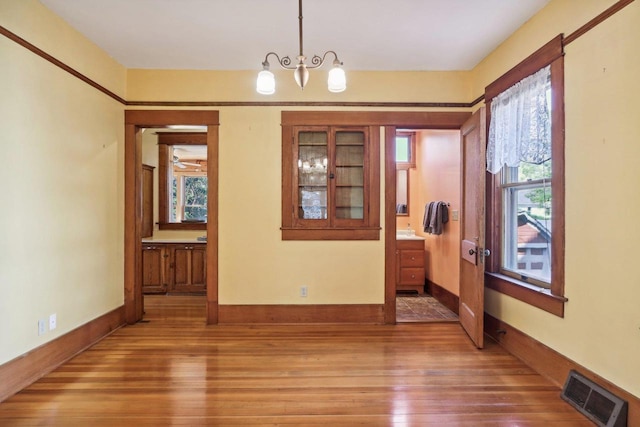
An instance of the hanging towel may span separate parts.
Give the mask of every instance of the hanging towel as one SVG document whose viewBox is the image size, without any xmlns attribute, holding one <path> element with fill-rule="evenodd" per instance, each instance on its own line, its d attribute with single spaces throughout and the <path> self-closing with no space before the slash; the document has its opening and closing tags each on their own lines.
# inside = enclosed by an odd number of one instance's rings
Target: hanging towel
<svg viewBox="0 0 640 427">
<path fill-rule="evenodd" d="M 448 208 L 446 202 L 440 201 L 436 202 L 430 202 L 426 207 L 424 221 L 424 231 L 430 234 L 439 235 L 443 233 L 444 224 L 448 222 Z"/>
<path fill-rule="evenodd" d="M 424 232 L 431 234 L 432 233 L 431 222 L 432 213 L 435 202 L 430 202 L 425 205 L 425 212 L 423 220 L 423 228 Z"/>
</svg>

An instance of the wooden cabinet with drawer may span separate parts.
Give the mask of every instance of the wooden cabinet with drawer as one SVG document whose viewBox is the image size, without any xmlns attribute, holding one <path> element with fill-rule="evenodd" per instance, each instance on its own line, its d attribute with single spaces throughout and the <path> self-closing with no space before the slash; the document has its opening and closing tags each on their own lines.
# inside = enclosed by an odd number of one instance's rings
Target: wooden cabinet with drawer
<svg viewBox="0 0 640 427">
<path fill-rule="evenodd" d="M 177 293 L 204 294 L 206 291 L 206 244 L 171 244 L 170 247 L 170 260 L 169 273 L 171 277 L 171 292 Z"/>
<path fill-rule="evenodd" d="M 142 243 L 142 291 L 146 294 L 189 294 L 202 295 L 206 294 L 206 243 L 165 243 L 161 244 L 151 243 Z"/>
<path fill-rule="evenodd" d="M 396 270 L 396 291 L 416 291 L 420 294 L 424 293 L 425 278 L 424 255 L 424 240 L 396 240 L 397 265 Z"/>
<path fill-rule="evenodd" d="M 146 294 L 167 293 L 167 288 L 166 260 L 168 256 L 166 245 L 162 244 L 147 244 L 143 243 L 142 248 L 142 292 Z"/>
</svg>

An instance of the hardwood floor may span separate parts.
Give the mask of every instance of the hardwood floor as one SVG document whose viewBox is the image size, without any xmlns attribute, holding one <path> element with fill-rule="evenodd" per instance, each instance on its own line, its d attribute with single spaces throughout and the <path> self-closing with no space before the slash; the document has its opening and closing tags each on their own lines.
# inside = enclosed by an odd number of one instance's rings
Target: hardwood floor
<svg viewBox="0 0 640 427">
<path fill-rule="evenodd" d="M 358 325 L 282 325 L 204 326 L 205 302 L 203 297 L 146 297 L 146 322 L 123 328 L 0 405 L 0 426 L 145 426 L 228 425 L 237 426 L 270 425 L 302 426 L 306 425 L 427 426 L 455 425 L 462 426 L 588 426 L 593 425 L 558 397 L 561 391 L 489 340 L 484 350 L 476 350 L 457 323 L 407 324 L 394 326 Z"/>
</svg>

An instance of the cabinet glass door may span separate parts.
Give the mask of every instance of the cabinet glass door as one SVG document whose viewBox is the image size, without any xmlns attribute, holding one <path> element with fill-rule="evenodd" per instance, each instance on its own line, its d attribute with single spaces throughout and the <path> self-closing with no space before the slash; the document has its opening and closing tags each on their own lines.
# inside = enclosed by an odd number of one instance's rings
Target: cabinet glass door
<svg viewBox="0 0 640 427">
<path fill-rule="evenodd" d="M 327 193 L 328 135 L 326 131 L 301 131 L 298 136 L 298 218 L 303 219 L 310 219 L 327 220 Z"/>
<path fill-rule="evenodd" d="M 365 136 L 363 131 L 337 131 L 335 135 L 335 143 L 336 147 L 335 156 L 336 175 L 335 176 L 335 215 L 336 219 L 364 219 L 364 146 Z"/>
</svg>

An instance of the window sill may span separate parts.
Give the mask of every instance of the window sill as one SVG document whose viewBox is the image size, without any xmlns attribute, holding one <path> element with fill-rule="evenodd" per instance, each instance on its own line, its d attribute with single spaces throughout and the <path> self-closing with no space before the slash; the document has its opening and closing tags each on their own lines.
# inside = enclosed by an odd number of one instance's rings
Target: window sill
<svg viewBox="0 0 640 427">
<path fill-rule="evenodd" d="M 207 230 L 207 222 L 199 222 L 197 223 L 159 223 L 159 229 L 162 230 Z"/>
<path fill-rule="evenodd" d="M 485 273 L 485 286 L 496 291 L 504 294 L 560 317 L 564 317 L 564 303 L 568 301 L 568 298 L 552 295 L 550 289 L 541 288 L 515 279 L 504 275 L 493 273 Z"/>
<path fill-rule="evenodd" d="M 380 240 L 380 232 L 381 228 L 356 228 L 340 229 L 334 228 L 330 229 L 324 228 L 315 229 L 307 228 L 303 229 L 299 228 L 288 228 L 282 227 L 282 240 Z"/>
</svg>

